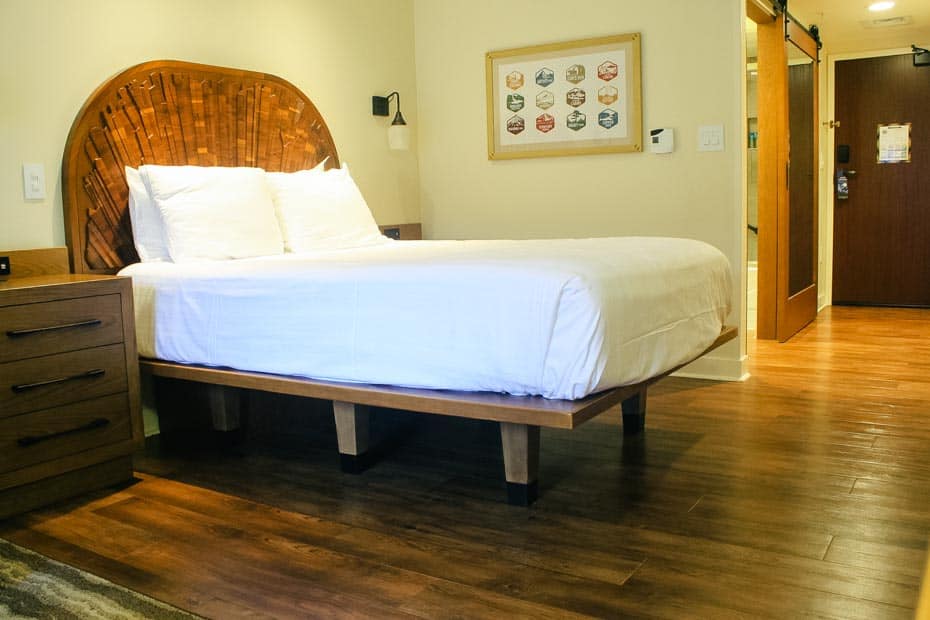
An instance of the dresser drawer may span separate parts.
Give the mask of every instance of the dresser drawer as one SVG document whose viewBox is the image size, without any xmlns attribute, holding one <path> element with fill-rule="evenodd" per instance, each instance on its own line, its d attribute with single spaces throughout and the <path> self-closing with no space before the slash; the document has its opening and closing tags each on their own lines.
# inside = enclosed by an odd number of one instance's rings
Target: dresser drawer
<svg viewBox="0 0 930 620">
<path fill-rule="evenodd" d="M 123 393 L 7 418 L 0 420 L 0 471 L 10 471 L 53 460 L 72 454 L 130 439 L 131 429 L 127 394 Z"/>
<path fill-rule="evenodd" d="M 123 342 L 123 329 L 121 315 L 121 299 L 119 294 L 110 294 L 0 307 L 0 362 L 4 362 L 97 346 Z"/>
<path fill-rule="evenodd" d="M 0 364 L 0 419 L 28 412 L 123 391 L 127 389 L 126 363 L 123 343 Z"/>
</svg>

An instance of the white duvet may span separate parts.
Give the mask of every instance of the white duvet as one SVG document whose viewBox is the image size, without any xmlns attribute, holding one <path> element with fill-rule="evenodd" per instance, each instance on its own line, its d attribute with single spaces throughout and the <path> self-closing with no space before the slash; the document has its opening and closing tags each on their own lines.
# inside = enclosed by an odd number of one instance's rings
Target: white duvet
<svg viewBox="0 0 930 620">
<path fill-rule="evenodd" d="M 120 272 L 133 278 L 139 355 L 165 360 L 332 380 L 576 399 L 607 388 L 638 382 L 692 360 L 716 338 L 730 309 L 730 275 L 728 261 L 718 250 L 704 243 L 684 239 L 627 237 L 576 240 L 391 242 L 366 248 L 203 263 L 136 263 Z"/>
</svg>

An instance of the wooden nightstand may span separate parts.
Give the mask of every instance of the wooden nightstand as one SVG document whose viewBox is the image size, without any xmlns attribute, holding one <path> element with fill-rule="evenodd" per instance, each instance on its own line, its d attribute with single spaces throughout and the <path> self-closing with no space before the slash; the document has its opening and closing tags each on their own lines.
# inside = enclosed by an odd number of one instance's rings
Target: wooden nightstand
<svg viewBox="0 0 930 620">
<path fill-rule="evenodd" d="M 0 518 L 98 488 L 132 478 L 132 452 L 142 446 L 143 438 L 131 284 L 127 277 L 60 274 L 13 278 L 0 283 Z"/>
</svg>

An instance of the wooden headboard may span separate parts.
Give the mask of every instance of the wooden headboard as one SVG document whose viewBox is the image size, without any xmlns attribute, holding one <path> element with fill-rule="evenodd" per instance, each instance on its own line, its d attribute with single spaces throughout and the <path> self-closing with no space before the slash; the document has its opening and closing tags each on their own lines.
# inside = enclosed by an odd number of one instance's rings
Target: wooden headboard
<svg viewBox="0 0 930 620">
<path fill-rule="evenodd" d="M 89 97 L 73 123 L 64 152 L 62 166 L 65 225 L 72 270 L 77 273 L 111 273 L 139 260 L 132 241 L 124 167 L 145 164 L 260 167 L 270 171 L 293 171 L 310 168 L 328 156 L 326 167 L 339 166 L 336 148 L 322 116 L 310 100 L 288 81 L 268 74 L 169 60 L 157 60 L 136 65 L 107 80 Z"/>
</svg>

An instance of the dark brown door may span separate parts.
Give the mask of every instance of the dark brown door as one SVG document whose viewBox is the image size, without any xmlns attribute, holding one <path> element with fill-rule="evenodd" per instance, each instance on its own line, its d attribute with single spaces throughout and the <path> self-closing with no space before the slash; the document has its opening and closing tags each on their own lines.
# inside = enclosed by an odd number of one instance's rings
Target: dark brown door
<svg viewBox="0 0 930 620">
<path fill-rule="evenodd" d="M 834 170 L 852 170 L 856 173 L 848 177 L 848 199 L 839 199 L 839 192 L 834 201 L 833 303 L 840 304 L 911 306 L 930 306 L 930 67 L 915 67 L 910 54 L 836 62 L 835 76 L 837 126 L 834 140 L 839 154 L 844 144 L 849 146 L 848 165 L 834 160 Z M 910 123 L 911 147 L 909 163 L 878 163 L 878 126 Z"/>
</svg>

